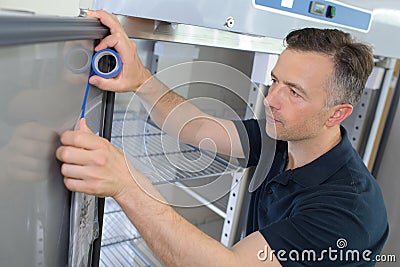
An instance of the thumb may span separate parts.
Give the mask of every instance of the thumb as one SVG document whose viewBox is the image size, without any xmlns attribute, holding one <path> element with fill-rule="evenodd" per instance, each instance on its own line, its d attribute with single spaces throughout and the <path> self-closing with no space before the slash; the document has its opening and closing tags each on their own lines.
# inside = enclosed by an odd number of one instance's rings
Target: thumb
<svg viewBox="0 0 400 267">
<path fill-rule="evenodd" d="M 115 78 L 103 78 L 96 75 L 90 78 L 89 81 L 90 84 L 95 86 L 99 88 L 100 89 L 107 91 L 123 91 L 118 89 L 120 87 L 121 87 L 119 81 Z M 117 89 L 113 89 L 113 88 L 117 88 Z"/>
<path fill-rule="evenodd" d="M 93 133 L 87 125 L 86 123 L 86 119 L 85 118 L 81 118 L 79 122 L 79 127 L 78 129 L 85 132 L 89 133 Z"/>
</svg>

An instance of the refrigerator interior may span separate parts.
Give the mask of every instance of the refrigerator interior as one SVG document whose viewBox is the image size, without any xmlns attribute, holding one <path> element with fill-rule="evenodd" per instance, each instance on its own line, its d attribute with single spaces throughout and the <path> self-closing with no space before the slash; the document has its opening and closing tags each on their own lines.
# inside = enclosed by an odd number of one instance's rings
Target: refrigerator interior
<svg viewBox="0 0 400 267">
<path fill-rule="evenodd" d="M 236 160 L 213 154 L 183 143 L 165 133 L 150 120 L 147 113 L 134 93 L 123 93 L 116 96 L 111 142 L 123 151 L 129 160 L 150 179 L 170 204 L 183 216 L 213 238 L 221 241 L 224 225 L 226 221 L 228 204 L 234 177 L 243 176 L 243 170 Z M 192 45 L 140 40 L 135 40 L 138 46 L 139 53 L 145 65 L 164 82 L 168 83 L 176 77 L 186 75 L 188 80 L 196 81 L 194 72 L 199 69 L 189 62 L 207 62 L 228 68 L 235 68 L 247 77 L 251 75 L 254 53 L 236 50 Z M 163 266 L 147 247 L 134 227 L 114 200 L 107 198 L 106 200 L 100 261 L 102 266 L 107 266 L 114 261 L 123 266 Z M 252 84 L 249 78 L 241 79 L 236 91 L 217 84 L 195 82 L 182 84 L 173 88 L 175 92 L 194 102 L 200 109 L 215 116 L 230 119 L 242 119 L 246 116 L 247 100 Z M 186 80 L 182 76 L 178 79 Z"/>
</svg>

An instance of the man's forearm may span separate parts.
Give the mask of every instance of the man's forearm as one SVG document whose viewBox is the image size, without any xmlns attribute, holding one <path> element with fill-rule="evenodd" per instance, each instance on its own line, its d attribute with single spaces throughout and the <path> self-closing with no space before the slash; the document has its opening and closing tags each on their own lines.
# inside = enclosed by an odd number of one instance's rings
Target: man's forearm
<svg viewBox="0 0 400 267">
<path fill-rule="evenodd" d="M 164 201 L 155 188 L 150 185 L 145 177 L 140 174 L 135 174 L 135 179 L 141 187 L 133 186 L 123 195 L 116 197 L 117 201 L 139 232 L 149 246 L 162 261 L 168 266 L 204 266 L 208 267 L 213 266 L 236 266 L 237 261 L 233 252 L 224 247 L 220 243 L 203 233 L 198 228 L 191 224 L 182 217 Z"/>
<path fill-rule="evenodd" d="M 243 158 L 244 156 L 238 133 L 235 126 L 232 121 L 218 118 L 206 114 L 189 101 L 175 93 L 154 77 L 153 77 L 141 86 L 137 93 L 152 119 L 162 130 L 184 142 L 209 151 L 221 153 L 230 156 Z"/>
<path fill-rule="evenodd" d="M 198 140 L 196 140 L 196 133 L 201 124 L 204 119 L 210 117 L 193 104 L 188 101 L 184 98 L 171 90 L 155 77 L 153 77 L 140 87 L 140 89 L 136 92 L 141 99 L 144 106 L 150 115 L 152 119 L 161 129 L 169 134 L 178 138 L 184 142 L 198 146 Z"/>
</svg>

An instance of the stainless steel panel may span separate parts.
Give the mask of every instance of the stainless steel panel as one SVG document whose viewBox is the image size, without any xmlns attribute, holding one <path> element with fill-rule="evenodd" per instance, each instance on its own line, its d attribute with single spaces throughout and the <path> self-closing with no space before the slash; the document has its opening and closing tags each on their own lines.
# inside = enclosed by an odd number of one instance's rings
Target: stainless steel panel
<svg viewBox="0 0 400 267">
<path fill-rule="evenodd" d="M 86 87 L 94 41 L 105 36 L 108 30 L 100 24 L 98 20 L 92 18 L 46 17 L 23 14 L 16 15 L 3 12 L 0 16 L 0 57 L 2 63 L 0 67 L 0 83 L 2 87 L 0 126 L 2 130 L 0 137 L 0 166 L 3 171 L 0 175 L 1 188 L 0 196 L 2 200 L 0 208 L 3 215 L 0 221 L 0 266 L 66 266 L 68 261 L 68 253 L 70 222 L 70 193 L 66 190 L 60 171 L 60 164 L 56 159 L 54 153 L 59 144 L 59 134 L 68 129 L 74 129 L 79 117 L 83 95 Z M 95 132 L 99 132 L 103 124 L 103 93 L 92 88 L 89 93 L 86 110 L 87 125 Z M 82 251 L 90 251 L 90 245 L 81 243 L 70 246 Z"/>
<path fill-rule="evenodd" d="M 0 266 L 66 266 L 68 257 L 68 245 L 70 202 L 70 194 L 65 188 L 60 170 L 60 164 L 55 157 L 55 150 L 59 145 L 59 134 L 67 129 L 73 129 L 79 117 L 83 94 L 87 80 L 88 71 L 75 73 L 65 65 L 67 58 L 70 63 L 81 64 L 79 60 L 68 58 L 70 49 L 77 47 L 90 50 L 93 46 L 93 41 L 72 41 L 65 42 L 34 44 L 0 48 L 0 82 L 1 86 L 0 109 L 0 185 Z M 100 91 L 92 89 L 88 100 L 88 123 L 95 132 L 99 130 L 102 100 Z"/>
<path fill-rule="evenodd" d="M 281 39 L 265 37 L 239 34 L 221 30 L 182 24 L 174 24 L 146 19 L 141 19 L 123 16 L 119 16 L 119 19 L 129 37 L 149 40 L 153 40 L 208 46 L 243 50 L 248 51 L 253 51 L 273 53 L 279 54 L 283 48 L 282 41 Z"/>
<path fill-rule="evenodd" d="M 146 1 L 134 0 L 121 0 L 116 5 L 113 1 L 95 0 L 92 9 L 103 9 L 118 14 L 174 23 L 198 26 L 248 35 L 253 35 L 281 39 L 291 30 L 304 27 L 332 28 L 342 28 L 316 20 L 305 19 L 283 13 L 278 13 L 254 8 L 252 0 L 245 1 L 201 0 L 190 0 L 186 1 L 174 0 L 167 1 L 163 0 Z M 346 28 L 342 29 L 353 34 L 358 38 L 374 45 L 375 54 L 390 57 L 400 57 L 400 51 L 393 44 L 399 41 L 399 22 L 400 6 L 399 2 L 394 0 L 361 2 L 360 0 L 344 0 L 335 2 L 352 5 L 359 8 L 364 6 L 372 12 L 372 21 L 370 29 L 367 33 Z M 208 40 L 215 40 L 209 35 L 205 35 Z M 234 24 L 229 24 L 229 18 L 233 18 Z M 180 25 L 173 25 L 173 27 L 180 27 Z M 201 38 L 200 34 L 195 38 Z"/>
</svg>

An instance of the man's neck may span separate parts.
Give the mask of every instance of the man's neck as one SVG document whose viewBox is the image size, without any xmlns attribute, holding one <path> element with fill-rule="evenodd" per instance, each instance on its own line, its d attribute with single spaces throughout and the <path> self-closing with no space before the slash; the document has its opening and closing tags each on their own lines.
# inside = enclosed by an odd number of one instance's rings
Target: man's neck
<svg viewBox="0 0 400 267">
<path fill-rule="evenodd" d="M 303 166 L 313 161 L 321 156 L 337 145 L 341 140 L 341 136 L 340 127 L 338 126 L 333 129 L 329 129 L 317 136 L 306 140 L 296 141 L 288 141 L 288 161 L 287 165 L 286 170 L 298 168 Z"/>
</svg>

